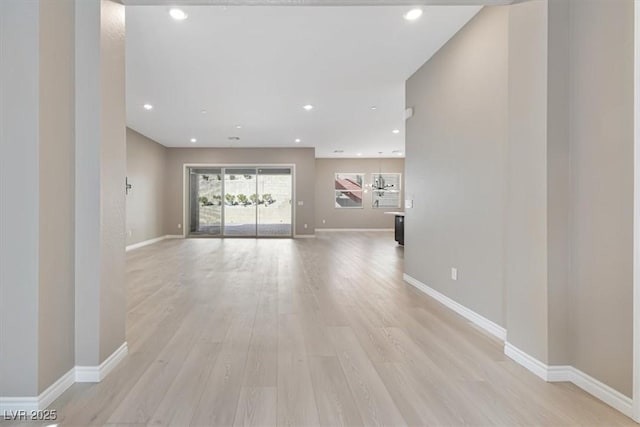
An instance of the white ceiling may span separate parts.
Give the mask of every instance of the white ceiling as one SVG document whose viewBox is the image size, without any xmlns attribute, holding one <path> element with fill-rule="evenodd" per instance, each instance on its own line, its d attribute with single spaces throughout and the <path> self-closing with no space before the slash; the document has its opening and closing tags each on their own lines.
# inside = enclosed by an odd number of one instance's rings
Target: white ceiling
<svg viewBox="0 0 640 427">
<path fill-rule="evenodd" d="M 344 7 L 246 6 L 184 6 L 189 18 L 178 22 L 169 17 L 167 6 L 127 6 L 127 117 L 129 126 L 168 147 L 316 147 L 316 157 L 364 157 L 393 156 L 392 151 L 404 152 L 404 82 L 479 10 L 481 6 L 423 6 L 425 13 L 418 21 L 410 22 L 403 19 L 407 6 Z M 315 108 L 308 113 L 301 107 L 311 103 Z M 147 102 L 155 107 L 149 112 L 142 107 Z M 229 141 L 230 136 L 241 137 L 239 142 Z M 400 134 L 393 134 L 392 129 L 400 129 Z"/>
</svg>

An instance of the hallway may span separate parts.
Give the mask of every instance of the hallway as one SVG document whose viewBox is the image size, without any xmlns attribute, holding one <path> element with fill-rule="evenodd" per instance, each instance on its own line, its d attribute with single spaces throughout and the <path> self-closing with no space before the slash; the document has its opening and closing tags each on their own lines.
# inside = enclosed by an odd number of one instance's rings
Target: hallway
<svg viewBox="0 0 640 427">
<path fill-rule="evenodd" d="M 349 425 L 633 425 L 632 421 L 570 384 L 546 384 L 502 354 L 502 345 L 436 302 L 402 282 L 403 251 L 387 232 L 324 232 L 315 239 L 284 240 L 220 239 L 169 240 L 128 253 L 128 332 L 129 355 L 101 384 L 74 384 L 50 409 L 58 409 L 60 425 Z"/>
</svg>

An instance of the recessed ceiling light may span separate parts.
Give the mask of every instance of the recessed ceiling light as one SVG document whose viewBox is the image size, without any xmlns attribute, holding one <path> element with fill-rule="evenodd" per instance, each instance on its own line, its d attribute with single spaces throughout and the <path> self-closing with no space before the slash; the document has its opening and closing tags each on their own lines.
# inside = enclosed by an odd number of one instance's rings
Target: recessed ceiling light
<svg viewBox="0 0 640 427">
<path fill-rule="evenodd" d="M 301 141 L 301 139 L 300 138 L 296 138 L 295 141 L 295 143 L 300 143 Z"/>
<path fill-rule="evenodd" d="M 403 154 L 401 150 L 395 150 L 393 151 L 392 152 L 392 153 L 397 155 L 400 156 Z"/>
<path fill-rule="evenodd" d="M 181 9 L 177 8 L 171 8 L 169 12 L 170 16 L 175 20 L 181 21 L 186 19 L 189 15 Z"/>
<path fill-rule="evenodd" d="M 377 106 L 371 106 L 371 110 L 377 110 Z"/>
<path fill-rule="evenodd" d="M 414 21 L 418 19 L 422 16 L 423 12 L 423 10 L 419 8 L 414 8 L 407 12 L 404 16 L 405 19 L 409 21 Z"/>
<path fill-rule="evenodd" d="M 153 109 L 153 105 L 149 104 L 144 104 L 143 107 L 145 110 L 151 110 Z"/>
<path fill-rule="evenodd" d="M 236 136 L 231 136 L 227 138 L 231 141 L 239 141 L 240 139 L 240 137 Z"/>
<path fill-rule="evenodd" d="M 362 153 L 357 153 L 357 156 L 362 156 Z"/>
<path fill-rule="evenodd" d="M 404 154 L 402 152 L 398 152 L 397 154 L 398 156 L 402 156 Z"/>
<path fill-rule="evenodd" d="M 393 132 L 391 133 L 398 134 L 400 133 L 400 130 L 398 129 L 395 129 L 391 131 Z"/>
<path fill-rule="evenodd" d="M 202 114 L 206 114 L 207 112 L 207 110 L 203 109 L 199 112 Z"/>
<path fill-rule="evenodd" d="M 190 141 L 192 143 L 196 143 L 197 141 L 197 139 L 195 138 L 191 138 Z"/>
<path fill-rule="evenodd" d="M 236 127 L 235 125 L 236 129 L 240 129 L 243 127 L 240 125 L 236 125 Z"/>
<path fill-rule="evenodd" d="M 314 107 L 313 105 L 309 104 L 306 105 L 302 107 L 307 111 L 311 111 Z"/>
</svg>

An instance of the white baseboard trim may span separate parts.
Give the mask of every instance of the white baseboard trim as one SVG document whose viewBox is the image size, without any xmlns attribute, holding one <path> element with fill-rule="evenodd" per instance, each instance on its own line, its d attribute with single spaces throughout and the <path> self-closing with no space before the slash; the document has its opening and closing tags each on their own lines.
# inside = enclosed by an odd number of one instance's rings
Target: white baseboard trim
<svg viewBox="0 0 640 427">
<path fill-rule="evenodd" d="M 294 238 L 316 238 L 315 234 L 296 234 L 295 233 Z"/>
<path fill-rule="evenodd" d="M 72 368 L 44 391 L 38 397 L 0 397 L 0 421 L 6 417 L 10 417 L 18 414 L 18 411 L 35 411 L 44 409 L 50 405 L 71 386 L 75 383 L 75 368 Z"/>
<path fill-rule="evenodd" d="M 128 347 L 126 341 L 113 353 L 98 366 L 76 366 L 75 371 L 75 382 L 89 382 L 96 383 L 101 381 L 125 358 L 128 353 Z"/>
<path fill-rule="evenodd" d="M 343 231 L 341 232 L 347 231 L 352 232 L 350 231 L 371 232 L 385 232 L 394 231 L 394 229 L 390 228 L 316 228 L 316 232 L 320 231 L 321 232 L 332 232 Z"/>
<path fill-rule="evenodd" d="M 157 238 L 151 239 L 133 244 L 126 246 L 126 250 L 127 252 L 133 250 L 146 246 L 151 245 L 166 239 L 168 237 L 164 236 L 162 236 Z"/>
<path fill-rule="evenodd" d="M 14 416 L 21 411 L 35 411 L 39 410 L 39 397 L 0 397 L 0 421 L 11 419 L 13 414 Z"/>
<path fill-rule="evenodd" d="M 75 383 L 75 368 L 73 368 L 64 375 L 42 393 L 40 395 L 38 398 L 38 409 L 42 410 L 50 405 L 70 387 Z"/>
<path fill-rule="evenodd" d="M 124 358 L 129 353 L 126 341 L 111 355 L 102 363 L 98 366 L 94 367 L 88 366 L 76 366 L 70 370 L 45 390 L 39 396 L 33 397 L 0 397 L 0 421 L 6 416 L 17 415 L 17 411 L 34 411 L 46 409 L 50 405 L 70 387 L 77 382 L 101 382 Z"/>
<path fill-rule="evenodd" d="M 633 408 L 632 399 L 587 374 L 572 366 L 560 365 L 547 365 L 509 343 L 505 341 L 504 353 L 509 357 L 542 379 L 548 382 L 570 382 L 590 394 L 627 416 L 632 418 L 633 412 Z"/>
<path fill-rule="evenodd" d="M 526 353 L 508 342 L 505 342 L 504 349 L 504 354 L 545 381 L 549 381 L 549 366 Z M 560 379 L 559 375 L 557 381 L 568 381 L 565 379 Z M 562 374 L 566 374 L 564 371 Z"/>
<path fill-rule="evenodd" d="M 601 400 L 610 406 L 627 416 L 632 418 L 633 412 L 633 406 L 632 399 L 628 397 L 607 385 L 574 367 L 570 367 L 570 382 L 571 382 L 588 393 Z"/>
<path fill-rule="evenodd" d="M 627 416 L 633 418 L 633 400 L 609 386 L 572 366 L 562 365 L 548 365 L 542 362 L 506 341 L 506 329 L 476 313 L 405 273 L 403 278 L 408 283 L 435 299 L 450 309 L 461 315 L 491 334 L 504 341 L 504 354 L 546 382 L 570 382 L 595 397 Z"/>
<path fill-rule="evenodd" d="M 404 281 L 405 281 L 419 290 L 430 296 L 447 307 L 502 341 L 506 341 L 506 329 L 490 320 L 482 316 L 459 303 L 430 287 L 405 273 L 403 276 Z"/>
<path fill-rule="evenodd" d="M 147 240 L 126 246 L 126 252 L 133 250 L 150 245 L 154 244 L 167 239 L 173 239 L 184 238 L 184 235 L 166 235 L 163 236 Z"/>
</svg>

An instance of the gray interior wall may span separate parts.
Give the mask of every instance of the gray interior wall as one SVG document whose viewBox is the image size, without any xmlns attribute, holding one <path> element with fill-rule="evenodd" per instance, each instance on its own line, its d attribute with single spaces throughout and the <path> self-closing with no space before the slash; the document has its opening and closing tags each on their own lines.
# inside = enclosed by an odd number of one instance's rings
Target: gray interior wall
<svg viewBox="0 0 640 427">
<path fill-rule="evenodd" d="M 569 99 L 570 75 L 569 30 L 570 3 L 565 0 L 549 0 L 547 4 L 547 19 L 548 31 L 546 35 L 538 35 L 547 39 L 547 162 L 547 242 L 548 300 L 548 364 L 553 365 L 570 365 L 572 360 L 573 336 L 570 329 L 571 311 L 571 301 L 569 294 L 570 251 L 571 175 L 570 106 Z"/>
<path fill-rule="evenodd" d="M 573 329 L 575 337 L 574 362 L 576 367 L 629 396 L 632 392 L 633 260 L 633 213 L 634 75 L 634 2 L 630 0 L 619 1 L 601 0 L 571 0 L 571 80 L 572 198 L 572 221 L 571 298 L 573 309 Z"/>
<path fill-rule="evenodd" d="M 75 217 L 76 225 L 75 248 L 75 348 L 76 364 L 80 366 L 93 366 L 98 365 L 100 288 L 100 239 L 101 227 L 99 221 L 101 217 L 100 174 L 100 106 L 100 1 L 96 0 L 76 2 L 75 33 L 76 44 L 75 61 L 76 90 L 75 115 L 76 119 L 75 176 Z"/>
<path fill-rule="evenodd" d="M 127 154 L 127 175 L 129 182 L 133 187 L 126 197 L 126 214 L 127 246 L 132 244 L 160 237 L 165 235 L 164 225 L 165 209 L 165 188 L 167 164 L 167 148 L 127 127 L 127 144 L 126 148 Z"/>
<path fill-rule="evenodd" d="M 40 207 L 39 230 L 40 234 L 39 249 L 39 357 L 39 392 L 43 391 L 74 367 L 74 202 L 74 125 L 74 0 L 51 1 L 41 0 L 40 5 L 40 47 L 39 164 L 39 203 Z"/>
<path fill-rule="evenodd" d="M 184 228 L 183 219 L 183 211 L 185 207 L 184 196 L 184 164 L 232 164 L 247 165 L 294 164 L 296 168 L 295 190 L 297 202 L 303 202 L 303 206 L 295 205 L 296 223 L 295 234 L 314 234 L 315 216 L 315 149 L 311 148 L 183 148 L 168 148 L 168 155 L 166 195 L 166 205 L 165 234 L 174 235 L 182 235 Z M 307 224 L 306 230 L 303 224 Z"/>
<path fill-rule="evenodd" d="M 125 257 L 125 224 L 126 226 L 124 179 L 126 175 L 126 118 L 125 85 L 125 6 L 113 0 L 101 0 L 101 26 L 100 39 L 101 63 L 100 83 L 101 95 L 100 150 L 101 166 L 100 170 L 101 180 L 100 190 L 101 202 L 101 241 L 100 336 L 100 362 L 102 362 L 125 342 L 126 302 Z"/>
<path fill-rule="evenodd" d="M 407 83 L 407 106 L 416 106 L 416 115 L 407 124 L 407 198 L 415 198 L 415 208 L 407 211 L 406 272 L 492 320 L 496 320 L 483 305 L 486 292 L 458 292 L 459 284 L 447 283 L 447 270 L 460 255 L 455 226 L 491 227 L 492 222 L 479 223 L 474 199 L 475 188 L 467 186 L 460 192 L 457 186 L 466 177 L 457 173 L 459 167 L 470 175 L 474 170 L 461 162 L 476 159 L 497 170 L 507 164 L 504 225 L 506 320 L 509 342 L 547 364 L 570 364 L 630 397 L 632 388 L 633 262 L 633 74 L 634 18 L 632 1 L 584 0 L 534 0 L 503 8 L 485 8 Z M 482 90 L 493 80 L 473 78 L 484 70 L 497 48 L 505 48 L 499 37 L 509 41 L 508 78 L 501 74 L 502 86 L 508 81 L 508 112 L 492 105 L 504 93 L 498 88 L 487 94 Z M 484 157 L 472 151 L 461 161 L 457 155 L 466 132 L 481 143 L 486 155 L 503 131 L 502 121 L 489 122 L 485 112 L 470 109 L 477 103 L 508 118 L 508 148 L 506 157 Z M 509 9 L 509 32 L 496 35 L 494 42 L 480 45 L 484 35 L 501 27 L 488 18 L 502 16 L 505 9 Z M 472 248 L 482 247 L 491 261 L 501 260 L 498 245 L 485 235 Z M 440 86 L 450 98 L 464 100 L 465 108 L 453 109 L 450 101 L 437 94 Z M 496 135 L 484 141 L 477 123 L 486 122 Z M 464 195 L 461 208 L 439 192 Z M 458 47 L 476 44 L 477 59 Z M 482 285 L 486 276 L 472 270 L 473 281 Z M 428 116 L 420 114 L 421 106 L 438 105 Z M 494 210 L 502 206 L 497 197 L 489 202 Z M 480 183 L 486 183 L 487 175 L 475 174 Z M 436 255 L 427 238 L 444 254 Z M 492 308 L 502 301 L 492 294 Z M 455 83 L 467 90 L 461 93 L 456 90 Z M 451 223 L 441 220 L 444 215 L 451 216 Z M 471 228 L 465 232 L 472 236 L 478 231 Z M 422 218 L 422 224 L 410 220 L 414 217 Z M 485 284 L 472 290 L 485 291 Z M 499 61 L 492 60 L 491 66 L 498 67 Z M 495 189 L 504 188 L 496 180 Z M 462 66 L 467 73 L 457 73 Z M 460 268 L 461 278 L 467 268 Z"/>
<path fill-rule="evenodd" d="M 406 199 L 414 199 L 414 209 L 407 209 L 405 228 L 405 269 L 406 273 L 500 325 L 505 325 L 503 302 L 504 231 L 505 169 L 507 150 L 507 57 L 508 6 L 484 9 L 408 80 L 406 88 L 407 107 L 414 107 L 414 117 L 407 121 L 406 160 Z M 458 281 L 452 281 L 449 274 L 452 267 L 458 268 Z"/>
<path fill-rule="evenodd" d="M 0 4 L 0 198 L 0 299 L 0 396 L 34 396 L 38 394 L 38 249 L 39 199 L 38 195 L 39 179 L 38 160 L 39 46 L 39 1 L 3 0 Z"/>
<path fill-rule="evenodd" d="M 315 163 L 316 167 L 315 190 L 316 228 L 360 228 L 371 229 L 380 228 L 394 228 L 394 217 L 383 213 L 385 212 L 404 211 L 404 159 L 396 158 L 374 159 L 340 159 L 318 158 Z M 363 209 L 335 209 L 335 197 L 334 180 L 337 172 L 346 173 L 350 172 L 365 173 L 365 183 L 371 183 L 372 174 L 380 172 L 397 173 L 402 173 L 401 184 L 402 188 L 400 200 L 402 205 L 398 208 L 373 208 L 371 191 L 364 195 Z"/>
<path fill-rule="evenodd" d="M 126 141 L 124 43 L 124 5 L 110 0 L 84 0 L 76 2 L 76 273 L 76 317 L 75 322 L 76 364 L 80 366 L 97 366 L 125 342 L 126 301 L 125 262 L 125 207 Z"/>
<path fill-rule="evenodd" d="M 0 162 L 1 223 L 0 254 L 0 393 L 3 397 L 37 396 L 75 365 L 97 365 L 124 342 L 125 309 L 124 296 L 124 199 L 122 178 L 125 174 L 124 32 L 124 6 L 110 1 L 91 0 L 51 2 L 47 0 L 13 1 L 0 2 L 2 92 Z M 79 275 L 84 279 L 79 289 L 91 288 L 92 292 L 81 294 L 80 304 L 75 305 L 74 245 L 76 236 L 87 245 L 87 252 L 82 251 L 85 273 L 98 266 L 92 275 Z M 94 357 L 79 359 L 74 334 L 79 330 L 81 348 L 93 339 Z M 85 164 L 87 169 L 75 168 L 81 175 L 82 191 L 76 193 L 74 167 Z M 81 224 L 74 224 L 74 208 L 83 214 Z M 89 316 L 74 319 L 74 307 L 83 307 L 78 313 Z M 77 68 L 74 57 L 79 51 L 81 67 Z M 75 123 L 79 123 L 80 136 L 75 134 Z M 76 325 L 88 325 L 89 329 L 75 329 Z M 79 34 L 75 31 L 77 22 L 81 22 Z M 100 241 L 98 249 L 91 245 Z M 79 79 L 73 82 L 79 69 Z M 78 193 L 81 201 L 75 204 Z"/>
<path fill-rule="evenodd" d="M 508 88 L 509 95 L 508 116 L 509 125 L 507 167 L 507 197 L 505 229 L 505 277 L 507 326 L 509 342 L 544 363 L 548 362 L 547 231 L 547 0 L 537 0 L 519 4 L 509 7 L 509 65 Z"/>
</svg>

